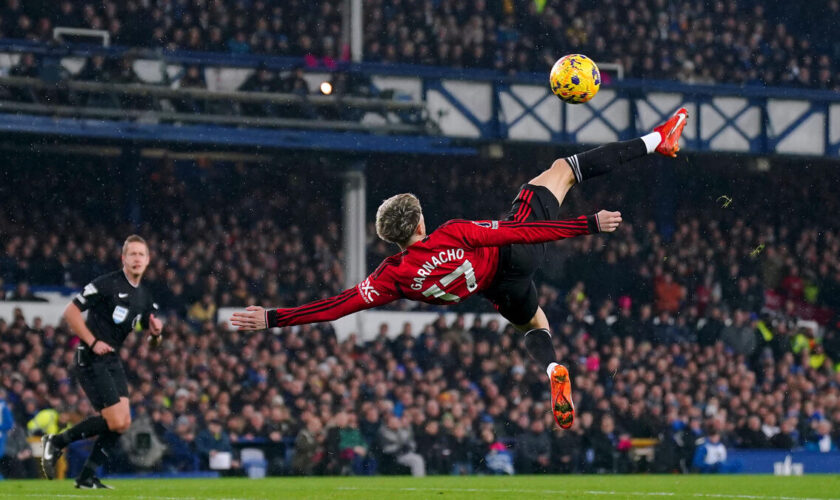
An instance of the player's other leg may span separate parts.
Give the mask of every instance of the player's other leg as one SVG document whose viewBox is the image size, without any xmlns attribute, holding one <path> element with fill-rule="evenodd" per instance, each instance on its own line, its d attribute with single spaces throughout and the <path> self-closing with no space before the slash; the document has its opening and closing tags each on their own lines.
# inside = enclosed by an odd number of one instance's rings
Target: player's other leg
<svg viewBox="0 0 840 500">
<path fill-rule="evenodd" d="M 525 332 L 525 347 L 532 359 L 545 369 L 551 383 L 551 400 L 552 412 L 557 423 L 562 429 L 569 429 L 573 424 L 575 412 L 572 394 L 571 381 L 568 370 L 565 366 L 558 363 L 549 330 L 548 320 L 541 308 L 537 308 L 535 315 L 528 323 L 521 325 L 516 325 L 518 329 Z"/>
<path fill-rule="evenodd" d="M 618 166 L 655 152 L 668 156 L 675 157 L 679 147 L 679 139 L 686 122 L 688 114 L 685 108 L 681 108 L 664 123 L 656 127 L 652 133 L 636 139 L 608 144 L 562 159 L 555 160 L 551 167 L 530 181 L 529 184 L 548 188 L 561 204 L 569 190 L 574 184 L 605 174 Z"/>
</svg>

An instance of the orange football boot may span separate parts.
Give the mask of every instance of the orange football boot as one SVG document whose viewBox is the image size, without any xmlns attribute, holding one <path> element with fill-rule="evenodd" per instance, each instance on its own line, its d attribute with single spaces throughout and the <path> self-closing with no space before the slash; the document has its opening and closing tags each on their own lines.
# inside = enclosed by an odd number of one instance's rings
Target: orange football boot
<svg viewBox="0 0 840 500">
<path fill-rule="evenodd" d="M 664 123 L 654 128 L 654 131 L 659 132 L 662 139 L 655 151 L 666 156 L 676 157 L 679 150 L 679 139 L 687 121 L 688 115 L 686 108 L 680 108 L 677 112 Z"/>
<path fill-rule="evenodd" d="M 568 429 L 572 426 L 574 419 L 574 405 L 571 392 L 571 382 L 568 370 L 565 366 L 558 364 L 553 369 L 550 377 L 552 400 L 552 409 L 555 420 L 560 427 L 564 429 Z"/>
</svg>

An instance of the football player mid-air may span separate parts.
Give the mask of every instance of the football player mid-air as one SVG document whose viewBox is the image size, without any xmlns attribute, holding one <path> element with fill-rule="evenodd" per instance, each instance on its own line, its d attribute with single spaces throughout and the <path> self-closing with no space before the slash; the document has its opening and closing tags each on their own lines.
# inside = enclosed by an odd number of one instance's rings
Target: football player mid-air
<svg viewBox="0 0 840 500">
<path fill-rule="evenodd" d="M 546 316 L 539 306 L 533 276 L 544 258 L 547 242 L 588 234 L 615 231 L 622 221 L 620 212 L 602 211 L 569 219 L 559 219 L 560 205 L 573 185 L 609 172 L 616 167 L 655 152 L 668 156 L 676 156 L 680 137 L 687 120 L 687 111 L 682 107 L 663 124 L 641 138 L 609 144 L 553 162 L 551 166 L 522 187 L 505 220 L 450 220 L 428 234 L 419 201 L 413 194 L 399 194 L 386 199 L 376 211 L 376 230 L 379 237 L 400 247 L 400 252 L 386 259 L 364 281 L 336 296 L 297 307 L 267 309 L 254 305 L 233 314 L 231 324 L 244 331 L 330 321 L 361 310 L 383 305 L 404 298 L 435 304 L 453 304 L 479 293 L 492 302 L 499 313 L 524 333 L 525 347 L 531 357 L 546 369 L 551 385 L 551 405 L 556 422 L 563 430 L 571 427 L 575 415 L 568 369 L 557 362 Z"/>
</svg>

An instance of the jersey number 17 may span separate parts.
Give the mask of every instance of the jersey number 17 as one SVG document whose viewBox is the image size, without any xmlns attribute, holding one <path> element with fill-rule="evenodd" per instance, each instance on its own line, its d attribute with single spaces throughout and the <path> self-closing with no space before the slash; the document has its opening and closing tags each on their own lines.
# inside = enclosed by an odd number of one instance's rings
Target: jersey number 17
<svg viewBox="0 0 840 500">
<path fill-rule="evenodd" d="M 444 289 L 454 282 L 458 278 L 463 275 L 465 276 L 467 288 L 469 292 L 474 292 L 478 285 L 472 264 L 467 259 L 460 266 L 440 280 L 440 285 L 434 284 L 421 293 L 427 297 L 433 297 L 442 300 L 454 302 L 459 302 L 461 297 L 444 291 Z"/>
</svg>

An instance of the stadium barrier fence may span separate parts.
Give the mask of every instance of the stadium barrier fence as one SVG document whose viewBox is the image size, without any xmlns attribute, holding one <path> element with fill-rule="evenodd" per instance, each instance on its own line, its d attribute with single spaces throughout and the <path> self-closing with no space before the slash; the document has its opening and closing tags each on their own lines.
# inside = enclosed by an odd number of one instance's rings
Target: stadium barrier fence
<svg viewBox="0 0 840 500">
<path fill-rule="evenodd" d="M 829 91 L 726 85 L 691 85 L 673 82 L 626 80 L 604 84 L 597 98 L 584 105 L 564 106 L 549 92 L 545 73 L 508 76 L 489 70 L 460 70 L 399 64 L 345 63 L 331 68 L 322 66 L 308 67 L 304 77 L 314 89 L 336 72 L 356 72 L 370 78 L 373 87 L 398 101 L 423 104 L 433 127 L 447 137 L 483 141 L 516 141 L 564 144 L 601 143 L 630 138 L 645 133 L 683 104 L 689 109 L 690 122 L 685 132 L 685 150 L 743 153 L 759 155 L 774 154 L 840 156 L 840 95 Z M 176 74 L 183 65 L 201 64 L 210 92 L 234 92 L 258 66 L 284 72 L 303 65 L 304 59 L 298 58 L 180 51 L 170 52 L 74 45 L 54 47 L 17 40 L 5 40 L 0 43 L 0 66 L 14 64 L 21 52 L 33 52 L 44 58 L 59 59 L 64 69 L 78 71 L 85 63 L 85 58 L 97 54 L 113 57 L 131 56 L 136 74 L 144 81 L 157 84 L 165 75 Z"/>
</svg>

